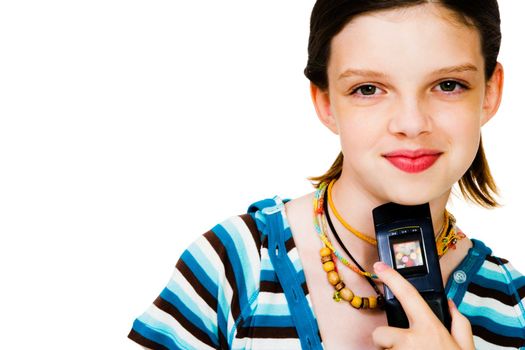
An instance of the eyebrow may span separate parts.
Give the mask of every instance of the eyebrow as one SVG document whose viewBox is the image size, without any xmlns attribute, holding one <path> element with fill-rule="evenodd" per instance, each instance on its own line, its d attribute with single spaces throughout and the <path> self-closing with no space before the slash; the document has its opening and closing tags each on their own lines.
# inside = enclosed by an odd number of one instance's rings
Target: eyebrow
<svg viewBox="0 0 525 350">
<path fill-rule="evenodd" d="M 346 78 L 353 76 L 357 76 L 375 78 L 385 78 L 389 76 L 382 72 L 364 69 L 355 69 L 349 68 L 342 73 L 339 77 L 338 80 Z M 453 66 L 441 68 L 432 72 L 431 71 L 431 75 L 437 75 L 454 73 L 458 73 L 468 71 L 479 71 L 475 65 L 468 63 L 464 64 Z"/>
</svg>

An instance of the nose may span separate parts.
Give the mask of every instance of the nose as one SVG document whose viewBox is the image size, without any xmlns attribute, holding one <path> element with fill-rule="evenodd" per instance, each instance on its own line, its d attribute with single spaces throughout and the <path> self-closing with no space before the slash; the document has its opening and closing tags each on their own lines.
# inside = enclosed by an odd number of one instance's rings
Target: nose
<svg viewBox="0 0 525 350">
<path fill-rule="evenodd" d="M 397 105 L 396 105 L 393 113 L 388 125 L 389 132 L 395 135 L 402 136 L 409 138 L 415 138 L 423 134 L 427 134 L 432 132 L 432 120 L 427 109 L 424 107 L 424 102 L 414 97 L 401 99 Z"/>
</svg>

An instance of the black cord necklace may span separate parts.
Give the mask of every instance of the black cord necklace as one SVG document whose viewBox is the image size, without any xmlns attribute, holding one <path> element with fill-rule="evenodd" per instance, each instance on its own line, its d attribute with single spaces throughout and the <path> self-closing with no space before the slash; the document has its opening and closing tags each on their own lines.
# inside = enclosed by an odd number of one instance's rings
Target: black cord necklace
<svg viewBox="0 0 525 350">
<path fill-rule="evenodd" d="M 339 244 L 347 255 L 360 270 L 364 272 L 365 271 L 361 266 L 355 259 L 345 246 L 336 231 L 330 218 L 328 207 L 328 191 L 325 191 L 323 201 L 323 210 L 329 226 L 334 236 Z M 384 308 L 384 296 L 377 285 L 373 280 L 373 279 L 368 276 L 364 276 L 375 291 L 377 295 L 378 306 L 382 309 Z"/>
</svg>

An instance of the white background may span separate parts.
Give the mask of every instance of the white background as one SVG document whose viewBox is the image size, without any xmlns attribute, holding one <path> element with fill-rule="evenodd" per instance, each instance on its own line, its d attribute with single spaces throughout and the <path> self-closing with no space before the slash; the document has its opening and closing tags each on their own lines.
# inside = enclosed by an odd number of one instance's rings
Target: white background
<svg viewBox="0 0 525 350">
<path fill-rule="evenodd" d="M 195 238 L 229 216 L 245 212 L 251 202 L 278 194 L 284 198 L 294 198 L 313 190 L 305 177 L 324 173 L 339 152 L 338 140 L 317 121 L 309 99 L 308 82 L 302 73 L 305 64 L 309 14 L 314 1 L 297 0 L 245 1 L 113 1 L 20 1 L 0 2 L 0 284 L 0 347 L 7 349 L 137 349 L 126 337 L 133 320 L 149 305 L 166 283 L 180 253 Z M 488 158 L 502 195 L 503 208 L 491 211 L 465 205 L 459 199 L 450 207 L 465 232 L 488 243 L 498 255 L 509 258 L 520 270 L 525 271 L 522 199 L 525 195 L 522 171 L 524 145 L 525 111 L 522 95 L 525 55 L 522 42 L 524 1 L 500 0 L 504 36 L 500 59 L 507 71 L 504 98 L 499 114 L 482 130 Z"/>
</svg>

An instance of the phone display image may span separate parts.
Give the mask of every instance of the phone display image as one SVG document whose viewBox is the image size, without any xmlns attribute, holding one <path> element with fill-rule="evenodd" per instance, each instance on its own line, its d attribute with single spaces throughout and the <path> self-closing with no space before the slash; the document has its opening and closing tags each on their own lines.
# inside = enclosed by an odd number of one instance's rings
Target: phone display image
<svg viewBox="0 0 525 350">
<path fill-rule="evenodd" d="M 421 246 L 418 240 L 406 242 L 401 243 L 393 244 L 393 248 L 394 252 L 396 269 L 411 267 L 419 266 L 423 266 L 423 259 L 421 250 Z"/>
</svg>

